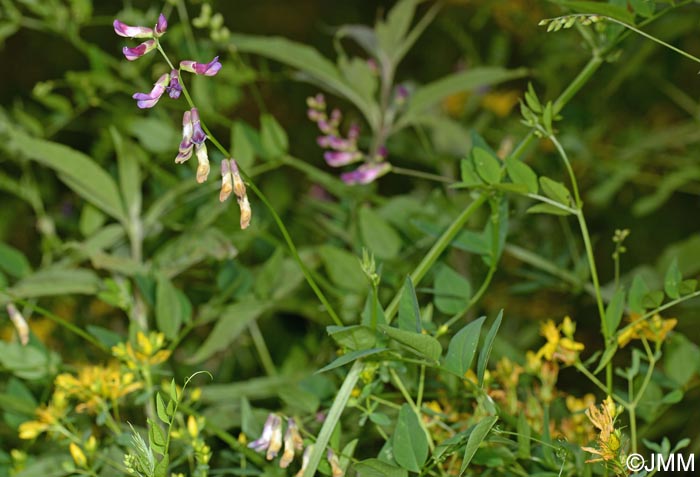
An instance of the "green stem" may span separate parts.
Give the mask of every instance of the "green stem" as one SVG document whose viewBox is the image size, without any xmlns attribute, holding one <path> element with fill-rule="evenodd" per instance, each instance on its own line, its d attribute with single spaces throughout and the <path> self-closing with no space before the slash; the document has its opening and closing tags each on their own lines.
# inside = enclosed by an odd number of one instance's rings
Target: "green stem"
<svg viewBox="0 0 700 477">
<path fill-rule="evenodd" d="M 648 312 L 638 319 L 622 328 L 616 333 L 616 337 L 620 335 L 630 328 L 637 325 L 642 322 L 651 318 L 655 315 L 665 310 L 683 302 L 700 296 L 700 290 L 697 291 L 683 297 L 678 298 L 658 307 L 655 309 Z"/>
<path fill-rule="evenodd" d="M 393 379 L 394 383 L 398 388 L 405 400 L 412 410 L 425 434 L 430 451 L 432 452 L 435 446 L 432 437 L 425 424 L 420 409 L 415 402 L 414 402 L 400 377 L 394 369 L 389 369 L 390 373 Z"/>
<path fill-rule="evenodd" d="M 487 201 L 487 194 L 482 194 L 460 213 L 460 214 L 434 244 L 415 269 L 411 274 L 411 278 L 414 284 L 419 283 L 438 258 L 461 230 L 468 219 Z M 385 313 L 387 321 L 390 324 L 397 311 L 402 291 L 401 288 L 387 308 Z"/>
<path fill-rule="evenodd" d="M 433 181 L 451 184 L 455 182 L 453 179 L 443 176 L 422 171 L 421 171 L 393 166 L 391 168 L 391 172 L 396 174 L 430 180 Z"/>
<path fill-rule="evenodd" d="M 241 174 L 248 182 L 248 186 L 265 205 L 283 236 L 286 243 L 294 259 L 298 264 L 307 282 L 323 305 L 334 323 L 339 326 L 343 325 L 342 321 L 315 281 L 306 265 L 301 258 L 295 245 L 285 225 L 267 198 L 257 186 L 251 181 L 249 176 L 242 170 L 240 170 Z M 222 145 L 211 132 L 204 122 L 205 121 L 201 121 L 201 126 L 214 146 L 226 157 L 230 156 L 229 152 Z M 192 108 L 196 107 L 182 78 L 180 82 L 182 91 L 190 107 Z M 157 47 L 170 66 L 175 69 L 159 43 L 158 42 Z"/>
<path fill-rule="evenodd" d="M 637 434 L 636 411 L 636 405 L 632 405 L 626 409 L 628 410 L 630 425 L 630 433 L 631 447 L 632 453 L 637 453 Z M 633 377 L 628 377 L 628 398 L 630 401 L 634 401 L 634 390 Z"/>
<path fill-rule="evenodd" d="M 363 366 L 361 361 L 357 360 L 350 369 L 339 391 L 335 398 L 317 438 L 310 456 L 308 464 L 302 477 L 313 477 L 315 474 L 322 457 L 326 452 L 326 448 L 333 432 L 350 397 L 352 391 L 360 376 Z"/>
</svg>

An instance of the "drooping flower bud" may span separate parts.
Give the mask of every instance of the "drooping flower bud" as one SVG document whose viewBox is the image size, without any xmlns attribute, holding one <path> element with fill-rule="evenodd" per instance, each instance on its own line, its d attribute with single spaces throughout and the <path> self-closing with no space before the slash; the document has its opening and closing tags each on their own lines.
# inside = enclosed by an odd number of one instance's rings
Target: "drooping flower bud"
<svg viewBox="0 0 700 477">
<path fill-rule="evenodd" d="M 194 143 L 192 142 L 193 130 L 193 125 L 191 119 L 191 111 L 184 111 L 182 124 L 183 126 L 183 138 L 179 147 L 179 152 L 175 160 L 176 163 L 183 163 L 191 157 L 193 150 Z"/>
<path fill-rule="evenodd" d="M 141 26 L 130 26 L 120 21 L 115 19 L 113 23 L 113 26 L 116 34 L 123 37 L 132 38 L 153 38 L 154 34 L 153 29 Z"/>
<path fill-rule="evenodd" d="M 233 182 L 230 164 L 228 159 L 223 159 L 221 162 L 222 185 L 219 198 L 220 202 L 224 202 L 230 195 L 233 190 Z"/>
<path fill-rule="evenodd" d="M 280 468 L 287 468 L 294 458 L 296 452 L 301 450 L 303 447 L 303 440 L 298 430 L 295 420 L 291 418 L 287 420 L 288 424 L 288 427 L 284 437 L 284 451 L 280 463 Z"/>
<path fill-rule="evenodd" d="M 196 179 L 198 183 L 202 183 L 206 181 L 210 171 L 210 167 L 208 157 L 208 153 L 207 148 L 205 143 L 200 144 L 195 144 L 195 154 L 198 161 L 198 165 L 196 175 Z"/>
<path fill-rule="evenodd" d="M 19 337 L 20 341 L 23 346 L 27 345 L 29 338 L 29 328 L 27 323 L 25 319 L 21 313 L 17 309 L 14 304 L 10 303 L 6 307 L 8 315 L 14 326 L 16 330 Z"/>
<path fill-rule="evenodd" d="M 142 109 L 154 107 L 162 95 L 165 91 L 166 87 L 170 80 L 170 74 L 167 73 L 162 75 L 154 85 L 154 86 L 150 93 L 135 93 L 132 97 L 137 100 L 137 106 Z"/>
<path fill-rule="evenodd" d="M 238 198 L 243 198 L 247 194 L 245 185 L 241 177 L 236 161 L 232 158 L 230 161 L 233 183 L 233 190 L 235 194 Z"/>
<path fill-rule="evenodd" d="M 218 61 L 218 55 L 213 60 L 208 63 L 198 63 L 194 61 L 190 60 L 185 60 L 180 62 L 180 67 L 181 69 L 195 74 L 208 76 L 212 76 L 216 75 L 223 65 Z"/>
<path fill-rule="evenodd" d="M 153 50 L 156 46 L 156 40 L 150 39 L 133 48 L 123 47 L 123 53 L 126 59 L 130 61 L 133 61 L 143 56 Z"/>
<path fill-rule="evenodd" d="M 328 449 L 327 454 L 327 458 L 329 463 L 331 467 L 331 472 L 332 477 L 344 477 L 344 472 L 340 465 L 337 455 L 331 450 L 333 449 Z"/>
<path fill-rule="evenodd" d="M 302 477 L 305 472 L 310 460 L 311 453 L 313 452 L 314 445 L 312 444 L 308 446 L 305 448 L 302 458 L 302 464 L 301 468 L 295 476 L 296 477 Z"/>
<path fill-rule="evenodd" d="M 238 198 L 238 202 L 240 210 L 240 225 L 241 229 L 246 229 L 250 224 L 252 216 L 252 212 L 249 201 L 247 195 L 246 195 L 241 198 Z"/>
<path fill-rule="evenodd" d="M 192 140 L 195 144 L 202 144 L 207 139 L 207 135 L 203 130 L 201 126 L 199 114 L 197 108 L 191 108 L 191 119 L 193 127 L 193 131 Z"/>
</svg>

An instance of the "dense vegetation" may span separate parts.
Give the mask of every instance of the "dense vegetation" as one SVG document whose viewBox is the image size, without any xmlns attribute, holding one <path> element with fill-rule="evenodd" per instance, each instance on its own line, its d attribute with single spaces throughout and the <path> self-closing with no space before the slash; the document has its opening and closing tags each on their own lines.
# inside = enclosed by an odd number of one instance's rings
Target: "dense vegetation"
<svg viewBox="0 0 700 477">
<path fill-rule="evenodd" d="M 0 91 L 0 412 L 0 476 L 61 476 L 354 475 L 365 476 L 452 475 L 535 476 L 655 475 L 636 458 L 700 454 L 700 332 L 697 327 L 700 242 L 696 217 L 700 192 L 700 104 L 697 99 L 700 13 L 694 1 L 612 0 L 607 2 L 514 0 L 358 2 L 288 1 L 184 1 L 0 0 L 0 54 L 4 66 Z"/>
</svg>

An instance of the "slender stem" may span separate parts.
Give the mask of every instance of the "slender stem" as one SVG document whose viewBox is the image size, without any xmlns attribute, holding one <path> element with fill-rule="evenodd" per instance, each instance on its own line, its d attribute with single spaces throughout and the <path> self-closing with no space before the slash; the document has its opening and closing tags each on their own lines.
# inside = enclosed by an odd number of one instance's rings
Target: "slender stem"
<svg viewBox="0 0 700 477">
<path fill-rule="evenodd" d="M 300 267 L 307 282 L 323 305 L 331 318 L 336 325 L 342 326 L 342 321 L 317 284 L 308 268 L 301 258 L 288 230 L 270 202 L 258 187 L 251 181 L 249 176 L 240 168 L 241 175 L 248 181 L 248 186 L 264 204 L 272 216 L 277 226 L 282 234 L 291 254 Z M 201 125 L 203 129 L 212 143 L 225 157 L 230 155 L 229 153 L 211 132 L 205 123 L 201 120 Z M 194 109 L 195 105 L 182 78 L 180 82 L 182 91 L 190 107 Z M 158 42 L 157 47 L 170 66 L 174 69 L 169 59 Z"/>
<path fill-rule="evenodd" d="M 665 310 L 685 301 L 695 298 L 700 296 L 700 290 L 699 290 L 690 294 L 671 301 L 656 308 L 648 312 L 638 319 L 622 328 L 616 333 L 616 337 L 620 335 L 630 328 L 637 325 L 642 322 L 651 318 L 655 315 Z"/>
<path fill-rule="evenodd" d="M 481 194 L 478 198 L 473 201 L 468 207 L 466 207 L 434 244 L 415 269 L 411 274 L 411 278 L 416 285 L 420 281 L 442 253 L 461 230 L 468 219 L 487 201 L 487 194 Z M 402 290 L 401 288 L 387 308 L 385 314 L 389 324 L 398 310 L 398 306 L 401 296 Z"/>
<path fill-rule="evenodd" d="M 335 398 L 317 438 L 310 456 L 308 464 L 303 474 L 303 477 L 313 477 L 320 462 L 323 455 L 325 455 L 327 445 L 345 407 L 353 389 L 359 378 L 364 365 L 358 359 L 350 369 L 339 391 Z"/>
<path fill-rule="evenodd" d="M 544 196 L 538 194 L 528 193 L 526 196 L 547 204 L 567 212 L 568 213 L 574 215 L 577 213 L 577 210 L 567 206 L 561 203 Z"/>
<path fill-rule="evenodd" d="M 443 176 L 426 172 L 410 169 L 392 166 L 390 171 L 396 174 L 420 178 L 438 182 L 446 183 L 450 184 L 455 182 L 453 179 Z"/>
<path fill-rule="evenodd" d="M 634 405 L 634 390 L 633 377 L 628 377 L 628 400 L 633 401 L 633 405 L 627 408 L 628 410 L 630 425 L 630 436 L 632 453 L 637 453 L 637 434 L 636 411 L 636 405 Z"/>
<path fill-rule="evenodd" d="M 417 407 L 420 408 L 422 405 L 425 381 L 426 366 L 421 364 L 420 368 L 420 372 L 416 402 Z"/>
<path fill-rule="evenodd" d="M 431 453 L 434 449 L 435 445 L 431 435 L 427 428 L 422 416 L 420 409 L 415 402 L 414 402 L 400 377 L 393 368 L 389 370 L 395 384 L 399 389 L 406 402 L 411 408 L 425 434 Z"/>
<path fill-rule="evenodd" d="M 553 114 L 555 115 L 560 112 L 563 108 L 583 86 L 597 70 L 603 62 L 602 54 L 595 53 L 588 62 L 575 78 L 560 95 L 553 104 Z"/>
<path fill-rule="evenodd" d="M 693 61 L 700 64 L 700 58 L 694 56 L 676 47 L 640 30 L 633 26 L 619 20 L 615 19 L 611 17 L 603 16 L 606 20 L 616 23 L 638 34 L 663 46 L 679 54 L 684 57 Z"/>
</svg>

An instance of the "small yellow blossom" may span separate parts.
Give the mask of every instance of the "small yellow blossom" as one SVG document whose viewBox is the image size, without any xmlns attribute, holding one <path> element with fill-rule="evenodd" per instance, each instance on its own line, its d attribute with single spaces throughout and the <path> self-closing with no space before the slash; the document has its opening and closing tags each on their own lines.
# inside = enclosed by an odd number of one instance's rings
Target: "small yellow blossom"
<svg viewBox="0 0 700 477">
<path fill-rule="evenodd" d="M 136 336 L 136 346 L 132 346 L 131 342 L 125 343 L 120 343 L 112 348 L 112 352 L 115 357 L 123 361 L 132 369 L 136 369 L 141 366 L 154 366 L 163 363 L 169 358 L 171 353 L 169 350 L 163 349 L 165 344 L 165 338 L 163 333 L 152 332 L 147 335 L 139 331 Z"/>
<path fill-rule="evenodd" d="M 598 448 L 582 447 L 584 451 L 600 456 L 586 461 L 586 463 L 617 460 L 621 451 L 621 434 L 614 426 L 616 418 L 619 413 L 617 407 L 609 395 L 600 406 L 600 411 L 593 403 L 586 412 L 586 415 L 592 423 L 599 430 L 599 435 L 596 441 Z"/>
<path fill-rule="evenodd" d="M 639 315 L 633 314 L 631 316 L 632 325 L 624 329 L 618 336 L 618 344 L 622 347 L 626 346 L 631 340 L 644 338 L 656 342 L 660 342 L 664 340 L 668 334 L 677 324 L 677 319 L 673 318 L 663 319 L 659 314 L 655 314 L 651 319 L 645 320 L 640 320 Z"/>
<path fill-rule="evenodd" d="M 548 361 L 558 360 L 568 365 L 573 364 L 577 357 L 579 352 L 584 349 L 584 344 L 574 341 L 573 334 L 575 331 L 575 326 L 569 317 L 567 316 L 558 328 L 551 319 L 542 324 L 540 333 L 548 342 L 536 353 L 536 358 L 541 360 L 543 357 Z M 563 330 L 564 336 L 561 335 Z"/>
<path fill-rule="evenodd" d="M 81 467 L 83 468 L 87 467 L 87 459 L 81 448 L 72 441 L 69 446 L 69 450 L 74 462 L 77 467 Z"/>
<path fill-rule="evenodd" d="M 35 438 L 42 433 L 50 431 L 53 426 L 58 425 L 61 419 L 65 414 L 67 406 L 67 401 L 63 392 L 57 391 L 52 397 L 51 403 L 46 406 L 41 406 L 35 410 L 36 420 L 26 421 L 20 424 L 19 429 L 19 435 L 20 439 L 30 440 Z"/>
<path fill-rule="evenodd" d="M 99 412 L 105 404 L 116 402 L 121 398 L 143 387 L 143 383 L 136 381 L 136 376 L 130 372 L 123 373 L 117 363 L 111 363 L 107 366 L 87 366 L 81 369 L 76 376 L 69 373 L 63 373 L 57 376 L 54 382 L 56 389 L 81 402 L 76 408 L 76 412 L 87 412 L 95 414 Z"/>
<path fill-rule="evenodd" d="M 187 425 L 187 429 L 188 433 L 192 439 L 196 439 L 199 434 L 199 427 L 197 421 L 197 420 L 194 416 L 190 415 L 189 417 L 188 415 Z"/>
</svg>

